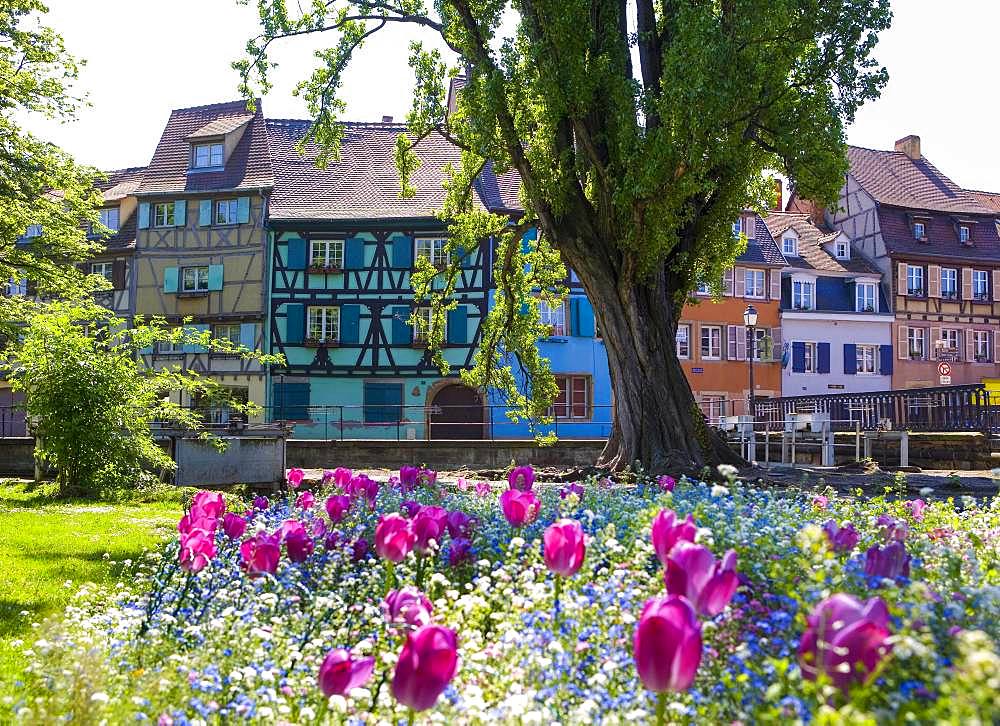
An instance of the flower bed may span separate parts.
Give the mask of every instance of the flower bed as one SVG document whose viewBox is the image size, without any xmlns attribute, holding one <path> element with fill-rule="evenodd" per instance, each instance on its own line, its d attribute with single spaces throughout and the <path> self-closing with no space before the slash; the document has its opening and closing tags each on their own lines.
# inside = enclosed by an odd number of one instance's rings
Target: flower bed
<svg viewBox="0 0 1000 726">
<path fill-rule="evenodd" d="M 58 629 L 34 645 L 25 699 L 13 705 L 20 721 L 36 723 L 72 715 L 74 722 L 230 723 L 245 720 L 284 723 L 437 721 L 455 723 L 836 721 L 995 721 L 1000 670 L 996 644 L 1000 634 L 1000 506 L 991 503 L 810 497 L 755 488 L 731 480 L 729 486 L 638 477 L 626 487 L 602 480 L 560 487 L 533 487 L 531 469 L 515 468 L 506 491 L 461 481 L 446 491 L 431 472 L 407 468 L 387 483 L 339 469 L 305 492 L 299 470 L 288 475 L 297 492 L 270 502 L 260 497 L 249 512 L 227 512 L 221 495 L 202 493 L 179 525 L 180 535 L 112 592 L 84 591 Z"/>
</svg>

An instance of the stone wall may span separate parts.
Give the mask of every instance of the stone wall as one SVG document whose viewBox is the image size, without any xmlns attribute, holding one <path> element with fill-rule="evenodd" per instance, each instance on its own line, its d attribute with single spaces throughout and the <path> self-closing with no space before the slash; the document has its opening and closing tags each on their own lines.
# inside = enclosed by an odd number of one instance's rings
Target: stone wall
<svg viewBox="0 0 1000 726">
<path fill-rule="evenodd" d="M 0 438 L 0 475 L 28 477 L 34 477 L 34 439 L 30 437 L 12 437 L 10 438 Z"/>
<path fill-rule="evenodd" d="M 911 433 L 909 439 L 909 465 L 929 470 L 947 470 L 964 471 L 989 470 L 1000 465 L 1000 456 L 994 457 L 989 438 L 980 433 L 961 432 L 957 433 Z M 899 441 L 875 441 L 872 447 L 872 456 L 884 469 L 899 465 Z M 852 463 L 855 459 L 855 436 L 851 433 L 836 435 L 835 459 L 838 465 Z M 796 463 L 819 465 L 820 455 L 818 443 L 798 442 L 796 446 Z M 770 463 L 781 462 L 781 446 L 780 435 L 771 439 Z M 762 441 L 758 448 L 759 461 L 764 461 L 764 446 Z M 861 451 L 863 456 L 864 446 L 862 440 Z"/>
</svg>

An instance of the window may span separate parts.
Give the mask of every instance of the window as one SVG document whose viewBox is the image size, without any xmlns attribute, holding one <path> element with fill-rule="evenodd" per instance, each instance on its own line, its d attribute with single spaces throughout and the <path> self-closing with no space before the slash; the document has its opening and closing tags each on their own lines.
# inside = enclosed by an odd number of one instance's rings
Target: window
<svg viewBox="0 0 1000 726">
<path fill-rule="evenodd" d="M 311 240 L 310 265 L 317 268 L 340 269 L 343 267 L 344 249 L 344 240 Z"/>
<path fill-rule="evenodd" d="M 959 348 L 959 331 L 956 329 L 943 329 L 941 332 L 941 339 L 938 348 L 938 352 L 943 353 L 947 353 L 951 355 L 957 355 Z"/>
<path fill-rule="evenodd" d="M 785 255 L 798 256 L 797 247 L 797 239 L 794 237 L 784 237 L 782 241 L 782 253 Z"/>
<path fill-rule="evenodd" d="M 732 236 L 735 238 L 740 238 L 742 231 L 742 226 L 740 221 L 735 221 L 732 226 Z"/>
<path fill-rule="evenodd" d="M 574 375 L 572 376 L 556 376 L 556 382 L 559 388 L 559 392 L 549 413 L 557 419 L 591 419 L 590 402 L 591 376 Z"/>
<path fill-rule="evenodd" d="M 988 271 L 982 270 L 973 270 L 973 298 L 980 301 L 989 300 L 989 294 L 988 283 L 989 275 Z"/>
<path fill-rule="evenodd" d="M 681 359 L 690 359 L 690 324 L 680 324 L 677 329 L 676 336 L 676 349 L 677 357 Z"/>
<path fill-rule="evenodd" d="M 721 326 L 702 326 L 701 331 L 701 358 L 708 360 L 721 360 Z"/>
<path fill-rule="evenodd" d="M 710 295 L 710 290 L 708 282 L 699 282 L 697 286 L 697 294 L 702 295 Z"/>
<path fill-rule="evenodd" d="M 915 296 L 924 296 L 924 268 L 919 266 L 907 265 L 907 289 L 908 295 Z"/>
<path fill-rule="evenodd" d="M 209 290 L 209 266 L 198 266 L 196 267 L 188 267 L 182 268 L 182 281 L 181 292 L 204 292 Z"/>
<path fill-rule="evenodd" d="M 745 296 L 753 298 L 763 298 L 765 295 L 765 272 L 762 270 L 752 270 L 748 269 L 745 273 Z"/>
<path fill-rule="evenodd" d="M 156 343 L 156 353 L 169 355 L 176 354 L 181 354 L 184 352 L 183 347 L 183 342 L 179 341 L 163 340 Z"/>
<path fill-rule="evenodd" d="M 212 335 L 215 339 L 228 341 L 237 347 L 241 345 L 241 325 L 238 323 L 229 323 L 225 324 L 218 324 L 212 327 Z"/>
<path fill-rule="evenodd" d="M 238 201 L 235 199 L 228 199 L 224 200 L 217 200 L 216 204 L 215 225 L 228 225 L 237 224 L 238 220 Z"/>
<path fill-rule="evenodd" d="M 450 263 L 450 258 L 445 249 L 445 239 L 439 239 L 423 238 L 416 241 L 416 249 L 417 259 L 422 258 L 428 260 L 434 267 L 443 267 Z"/>
<path fill-rule="evenodd" d="M 766 328 L 753 328 L 753 337 L 749 353 L 753 360 L 762 360 L 766 357 L 768 342 L 768 332 Z"/>
<path fill-rule="evenodd" d="M 90 274 L 103 276 L 108 282 L 113 282 L 113 262 L 96 262 L 91 264 L 90 269 Z"/>
<path fill-rule="evenodd" d="M 7 293 L 9 297 L 23 296 L 27 295 L 27 279 L 18 279 L 12 276 L 7 285 Z"/>
<path fill-rule="evenodd" d="M 816 373 L 817 369 L 817 364 L 816 343 L 812 342 L 806 342 L 804 345 L 804 373 Z"/>
<path fill-rule="evenodd" d="M 158 203 L 154 205 L 154 227 L 168 227 L 175 226 L 175 206 L 174 202 L 167 202 L 165 203 Z"/>
<path fill-rule="evenodd" d="M 193 149 L 192 160 L 192 168 L 207 168 L 223 166 L 224 160 L 224 148 L 222 143 L 196 144 Z"/>
<path fill-rule="evenodd" d="M 960 242 L 965 243 L 969 242 L 971 238 L 970 232 L 970 228 L 967 226 L 959 226 L 959 238 Z"/>
<path fill-rule="evenodd" d="M 218 397 L 202 396 L 196 396 L 194 403 L 194 407 L 201 415 L 204 422 L 213 425 L 227 425 L 232 422 L 241 421 L 246 423 L 246 415 L 241 411 L 234 411 L 231 407 L 231 403 L 246 405 L 248 401 L 248 389 L 244 387 L 225 387 Z"/>
<path fill-rule="evenodd" d="M 395 424 L 403 419 L 403 387 L 401 383 L 365 382 L 364 387 L 364 424 Z"/>
<path fill-rule="evenodd" d="M 850 260 L 850 244 L 846 241 L 838 240 L 835 245 L 835 255 L 838 259 L 845 260 Z"/>
<path fill-rule="evenodd" d="M 991 358 L 990 353 L 990 332 L 982 330 L 973 330 L 974 356 L 975 362 L 989 362 Z"/>
<path fill-rule="evenodd" d="M 957 280 L 957 270 L 952 268 L 941 268 L 941 297 L 947 299 L 956 299 L 958 295 Z"/>
<path fill-rule="evenodd" d="M 907 334 L 908 340 L 909 358 L 915 360 L 921 360 L 925 358 L 925 330 L 922 328 L 910 327 Z"/>
<path fill-rule="evenodd" d="M 42 232 L 42 225 L 38 224 L 28 225 L 24 235 L 27 238 L 35 238 L 41 236 Z"/>
<path fill-rule="evenodd" d="M 339 327 L 340 319 L 338 307 L 324 306 L 309 306 L 307 320 L 307 330 L 309 340 L 322 343 L 339 341 Z"/>
<path fill-rule="evenodd" d="M 877 304 L 876 285 L 873 283 L 858 283 L 856 286 L 856 308 L 857 312 L 868 312 L 873 313 L 877 311 Z"/>
<path fill-rule="evenodd" d="M 554 306 L 543 300 L 539 301 L 539 314 L 541 324 L 549 327 L 549 335 L 562 336 L 567 335 L 566 322 L 566 305 L 564 301 Z"/>
<path fill-rule="evenodd" d="M 718 424 L 721 419 L 725 414 L 727 401 L 725 395 L 703 395 L 700 404 L 701 409 L 710 424 Z"/>
<path fill-rule="evenodd" d="M 792 307 L 796 310 L 810 310 L 814 308 L 814 283 L 810 281 L 801 281 L 793 280 L 792 287 Z"/>
<path fill-rule="evenodd" d="M 120 228 L 119 211 L 119 207 L 113 207 L 99 210 L 99 223 L 113 232 L 117 232 Z"/>
<path fill-rule="evenodd" d="M 914 239 L 921 240 L 926 239 L 925 224 L 921 222 L 915 222 L 913 226 Z"/>
<path fill-rule="evenodd" d="M 426 343 L 429 338 L 432 321 L 432 308 L 428 306 L 414 308 L 414 314 L 420 321 L 418 325 L 414 327 L 413 336 L 414 342 L 422 343 Z M 443 335 L 447 335 L 446 330 Z"/>
<path fill-rule="evenodd" d="M 859 374 L 875 374 L 877 371 L 877 363 L 878 355 L 877 346 L 869 345 L 858 345 L 856 349 L 856 372 Z"/>
</svg>

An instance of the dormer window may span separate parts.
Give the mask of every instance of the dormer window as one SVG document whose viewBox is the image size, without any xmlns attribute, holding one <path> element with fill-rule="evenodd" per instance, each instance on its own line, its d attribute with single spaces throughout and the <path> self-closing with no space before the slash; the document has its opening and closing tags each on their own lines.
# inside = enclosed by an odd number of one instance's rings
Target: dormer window
<svg viewBox="0 0 1000 726">
<path fill-rule="evenodd" d="M 970 229 L 968 226 L 963 225 L 959 227 L 959 238 L 960 242 L 964 244 L 969 242 L 971 238 Z"/>
<path fill-rule="evenodd" d="M 835 245 L 835 255 L 837 259 L 844 260 L 849 260 L 851 256 L 850 253 L 850 244 L 846 241 L 838 240 Z"/>
<path fill-rule="evenodd" d="M 785 236 L 782 241 L 782 253 L 785 255 L 794 256 L 798 256 L 797 245 L 797 238 L 790 236 Z"/>
<path fill-rule="evenodd" d="M 99 220 L 100 224 L 113 232 L 118 232 L 120 228 L 120 216 L 118 207 L 112 207 L 99 210 Z"/>
<path fill-rule="evenodd" d="M 193 146 L 192 153 L 192 168 L 199 169 L 217 167 L 222 167 L 224 163 L 224 145 L 221 143 L 198 144 Z"/>
<path fill-rule="evenodd" d="M 913 228 L 914 238 L 917 240 L 922 240 L 926 239 L 926 233 L 925 224 L 922 222 L 913 222 Z"/>
<path fill-rule="evenodd" d="M 24 237 L 29 238 L 33 238 L 40 237 L 42 233 L 42 225 L 38 224 L 34 224 L 28 226 L 25 232 Z"/>
<path fill-rule="evenodd" d="M 734 222 L 732 226 L 732 236 L 735 238 L 739 238 L 741 234 L 742 230 L 742 226 L 740 220 Z"/>
</svg>

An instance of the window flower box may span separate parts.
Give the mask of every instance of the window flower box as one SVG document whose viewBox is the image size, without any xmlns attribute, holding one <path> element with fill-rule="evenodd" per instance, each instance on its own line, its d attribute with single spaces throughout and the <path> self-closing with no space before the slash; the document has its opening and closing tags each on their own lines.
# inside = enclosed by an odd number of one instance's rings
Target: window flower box
<svg viewBox="0 0 1000 726">
<path fill-rule="evenodd" d="M 339 346 L 339 341 L 331 339 L 322 339 L 308 338 L 303 341 L 303 347 L 316 348 L 331 348 Z"/>
<path fill-rule="evenodd" d="M 344 272 L 342 266 L 332 265 L 328 266 L 314 265 L 310 265 L 307 269 L 307 273 L 312 274 L 340 274 Z"/>
</svg>

